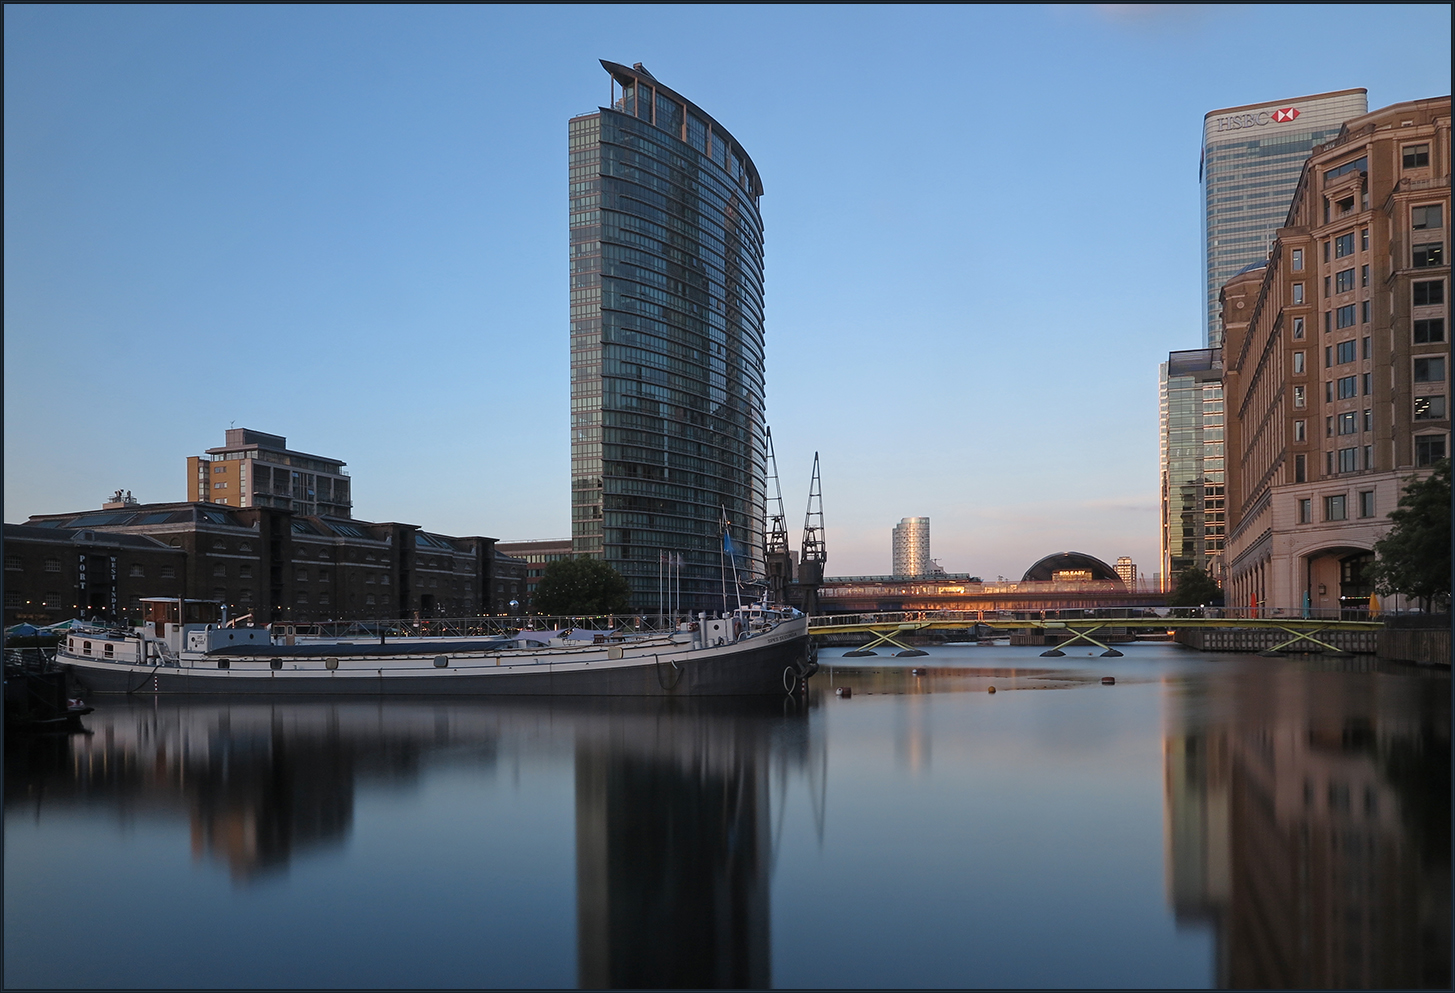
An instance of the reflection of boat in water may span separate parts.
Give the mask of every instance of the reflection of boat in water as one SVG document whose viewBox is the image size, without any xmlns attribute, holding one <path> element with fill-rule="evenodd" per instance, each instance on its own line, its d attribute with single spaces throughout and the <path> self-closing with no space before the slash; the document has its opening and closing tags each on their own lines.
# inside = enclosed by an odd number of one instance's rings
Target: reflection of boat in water
<svg viewBox="0 0 1455 993">
<path fill-rule="evenodd" d="M 134 630 L 99 629 L 71 631 L 61 644 L 56 656 L 90 692 L 367 695 L 423 694 L 664 696 L 779 695 L 798 689 L 813 672 L 806 616 L 791 608 L 746 607 L 718 619 L 705 616 L 660 633 L 587 632 L 584 639 L 569 631 L 523 631 L 492 638 L 408 638 L 391 641 L 310 640 L 278 645 L 266 629 L 229 627 L 221 623 L 220 605 L 202 601 L 148 599 L 146 623 Z"/>
<path fill-rule="evenodd" d="M 574 765 L 575 883 L 559 895 L 575 907 L 579 983 L 589 987 L 767 987 L 771 977 L 770 886 L 774 846 L 773 807 L 782 807 L 789 779 L 814 780 L 825 744 L 811 734 L 810 699 L 699 698 L 364 700 L 116 700 L 89 718 L 94 733 L 84 738 L 27 740 L 28 753 L 7 752 L 6 804 L 18 816 L 94 818 L 101 810 L 189 822 L 193 852 L 225 864 L 238 884 L 277 874 L 293 862 L 333 851 L 334 862 L 315 862 L 309 872 L 370 873 L 369 847 L 350 853 L 350 837 L 361 828 L 368 839 L 398 813 L 365 798 L 371 791 L 396 796 L 438 771 L 451 784 L 447 790 L 411 789 L 422 822 L 458 814 L 460 792 L 487 799 L 509 788 L 497 773 L 524 759 L 539 781 L 569 783 Z M 520 857 L 522 836 L 539 833 L 540 822 L 526 820 L 514 835 L 495 836 L 462 875 L 454 845 L 417 846 L 407 863 L 448 890 L 477 888 L 481 864 Z M 539 900 L 537 874 L 522 873 L 522 889 L 514 893 L 487 870 L 495 902 L 526 905 Z"/>
</svg>

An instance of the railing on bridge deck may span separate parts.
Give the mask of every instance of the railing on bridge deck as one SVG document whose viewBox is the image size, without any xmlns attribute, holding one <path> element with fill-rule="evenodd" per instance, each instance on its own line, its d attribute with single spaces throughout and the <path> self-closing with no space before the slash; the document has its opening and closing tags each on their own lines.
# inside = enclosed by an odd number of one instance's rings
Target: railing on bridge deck
<svg viewBox="0 0 1455 993">
<path fill-rule="evenodd" d="M 1188 620 L 1305 622 L 1310 621 L 1344 621 L 1381 623 L 1398 615 L 1387 612 L 1350 608 L 1311 609 L 1307 611 L 1257 610 L 1230 608 L 1168 608 L 1157 610 L 1125 607 L 1022 610 L 924 610 L 821 614 L 810 618 L 810 628 L 931 622 L 992 623 L 997 624 L 1014 621 L 1083 621 L 1110 624 L 1118 620 L 1134 620 L 1141 626 L 1150 621 L 1163 622 L 1170 628 Z"/>
</svg>

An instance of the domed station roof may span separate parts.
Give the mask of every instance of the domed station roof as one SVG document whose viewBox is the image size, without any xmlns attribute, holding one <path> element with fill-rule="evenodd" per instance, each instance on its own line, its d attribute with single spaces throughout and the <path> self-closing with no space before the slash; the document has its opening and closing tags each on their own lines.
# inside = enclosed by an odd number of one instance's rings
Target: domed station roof
<svg viewBox="0 0 1455 993">
<path fill-rule="evenodd" d="M 1046 556 L 1031 566 L 1022 577 L 1022 581 L 1113 581 L 1123 586 L 1122 580 L 1111 566 L 1096 557 L 1081 552 L 1067 551 Z"/>
</svg>

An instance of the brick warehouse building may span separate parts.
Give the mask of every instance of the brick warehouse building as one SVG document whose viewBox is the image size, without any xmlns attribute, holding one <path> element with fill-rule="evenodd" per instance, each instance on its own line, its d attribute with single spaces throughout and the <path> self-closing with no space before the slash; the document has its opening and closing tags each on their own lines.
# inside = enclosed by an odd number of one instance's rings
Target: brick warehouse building
<svg viewBox="0 0 1455 993">
<path fill-rule="evenodd" d="M 280 508 L 241 508 L 203 502 L 130 504 L 80 513 L 34 516 L 23 525 L 5 524 L 5 623 L 52 623 L 81 614 L 116 619 L 137 617 L 139 597 L 180 596 L 226 602 L 233 617 L 251 613 L 258 624 L 279 621 L 398 619 L 502 613 L 524 593 L 522 568 L 501 568 L 493 537 L 440 535 L 409 524 L 298 515 Z"/>
</svg>

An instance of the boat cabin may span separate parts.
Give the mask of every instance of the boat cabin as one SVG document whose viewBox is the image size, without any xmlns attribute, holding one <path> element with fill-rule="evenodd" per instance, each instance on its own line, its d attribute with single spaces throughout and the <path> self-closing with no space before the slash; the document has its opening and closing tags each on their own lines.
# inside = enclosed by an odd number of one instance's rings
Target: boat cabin
<svg viewBox="0 0 1455 993">
<path fill-rule="evenodd" d="M 215 601 L 172 598 L 141 598 L 140 602 L 143 608 L 144 625 L 148 634 L 165 639 L 168 625 L 217 624 L 223 622 L 225 609 L 221 602 Z"/>
<path fill-rule="evenodd" d="M 185 645 L 188 632 L 206 630 L 219 626 L 226 621 L 225 605 L 217 601 L 174 598 L 140 598 L 143 611 L 143 624 L 136 630 L 142 635 L 165 642 L 173 652 L 180 652 Z"/>
</svg>

